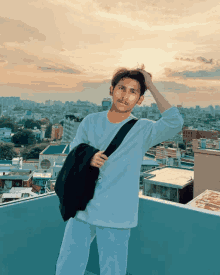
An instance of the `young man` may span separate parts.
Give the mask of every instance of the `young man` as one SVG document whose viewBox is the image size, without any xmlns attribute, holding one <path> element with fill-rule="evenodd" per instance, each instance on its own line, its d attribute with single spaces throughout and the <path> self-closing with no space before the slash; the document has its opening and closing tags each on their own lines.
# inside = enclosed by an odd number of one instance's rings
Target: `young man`
<svg viewBox="0 0 220 275">
<path fill-rule="evenodd" d="M 172 137 L 177 133 L 181 131 L 183 124 L 183 120 L 177 108 L 171 106 L 157 90 L 151 80 L 151 76 L 143 69 L 129 70 L 122 68 L 115 73 L 111 82 L 110 93 L 113 99 L 111 110 L 91 114 L 86 116 L 80 124 L 76 136 L 70 146 L 70 150 L 81 143 L 86 143 L 100 150 L 91 160 L 90 165 L 99 168 L 100 172 L 93 199 L 88 204 L 85 211 L 78 211 L 75 217 L 69 219 L 66 226 L 63 240 L 56 268 L 56 275 L 68 275 L 72 274 L 83 275 L 85 271 L 88 260 L 91 243 L 96 235 L 99 255 L 100 275 L 125 275 L 127 266 L 128 244 L 130 233 L 130 229 L 136 227 L 138 223 L 139 189 L 140 168 L 146 151 L 153 146 Z M 103 153 L 121 127 L 128 121 L 135 117 L 131 113 L 134 106 L 142 103 L 146 89 L 149 89 L 154 97 L 162 116 L 162 118 L 155 122 L 144 118 L 139 120 L 130 130 L 118 148 L 108 158 Z"/>
</svg>

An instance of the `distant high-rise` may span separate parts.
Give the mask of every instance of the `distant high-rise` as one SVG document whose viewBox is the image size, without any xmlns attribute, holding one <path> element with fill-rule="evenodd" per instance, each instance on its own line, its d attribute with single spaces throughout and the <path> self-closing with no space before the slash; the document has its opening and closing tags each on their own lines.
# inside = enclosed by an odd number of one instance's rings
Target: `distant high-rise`
<svg viewBox="0 0 220 275">
<path fill-rule="evenodd" d="M 212 105 L 209 105 L 208 107 L 209 113 L 213 116 L 215 116 L 215 110 Z"/>
<path fill-rule="evenodd" d="M 108 110 L 111 108 L 112 102 L 111 98 L 109 97 L 107 97 L 103 99 L 102 102 L 102 107 L 103 111 Z"/>
</svg>

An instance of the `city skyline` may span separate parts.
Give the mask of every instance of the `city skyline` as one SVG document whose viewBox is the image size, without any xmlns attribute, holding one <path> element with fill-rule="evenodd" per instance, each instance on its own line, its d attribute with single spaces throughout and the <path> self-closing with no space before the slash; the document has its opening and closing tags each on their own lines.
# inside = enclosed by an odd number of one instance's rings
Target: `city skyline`
<svg viewBox="0 0 220 275">
<path fill-rule="evenodd" d="M 101 1 L 56 1 L 34 2 L 10 0 L 1 5 L 0 14 L 0 96 L 17 96 L 38 102 L 44 102 L 49 99 L 53 100 L 68 101 L 87 100 L 99 105 L 104 97 L 110 97 L 109 90 L 113 73 L 117 68 L 122 67 L 134 68 L 138 65 L 144 64 L 147 71 L 152 72 L 154 85 L 165 97 L 171 105 L 182 105 L 186 107 L 194 107 L 198 105 L 203 108 L 212 105 L 220 105 L 220 54 L 218 50 L 218 43 L 220 39 L 219 22 L 220 7 L 216 1 L 166 3 L 166 1 L 142 2 L 114 1 L 110 3 Z M 146 90 L 145 99 L 140 106 L 149 105 L 155 102 L 150 92 Z"/>
</svg>

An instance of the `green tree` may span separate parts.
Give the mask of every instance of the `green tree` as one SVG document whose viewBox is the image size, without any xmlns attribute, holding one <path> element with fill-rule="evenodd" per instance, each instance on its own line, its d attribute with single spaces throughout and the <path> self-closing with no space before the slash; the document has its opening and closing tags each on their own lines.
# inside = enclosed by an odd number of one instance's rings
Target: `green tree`
<svg viewBox="0 0 220 275">
<path fill-rule="evenodd" d="M 12 142 L 17 145 L 26 145 L 35 144 L 36 142 L 35 136 L 34 135 L 32 131 L 28 129 L 23 129 L 25 130 L 20 130 L 16 133 L 14 135 L 12 138 Z"/>
<path fill-rule="evenodd" d="M 18 130 L 18 126 L 16 122 L 15 122 L 9 117 L 1 117 L 0 120 L 0 128 L 5 128 L 3 127 L 9 128 L 13 131 L 11 132 L 16 132 Z"/>
<path fill-rule="evenodd" d="M 178 146 L 180 149 L 185 150 L 186 148 L 185 144 L 183 143 L 179 143 Z"/>
<path fill-rule="evenodd" d="M 23 158 L 23 159 L 27 160 L 28 159 L 39 159 L 39 155 L 41 151 L 42 152 L 48 145 L 48 143 L 43 143 L 33 147 L 29 146 L 22 151 L 21 154 Z"/>
<path fill-rule="evenodd" d="M 39 155 L 42 150 L 38 147 L 33 147 L 35 148 L 32 148 L 30 152 L 27 153 L 26 158 L 27 159 L 39 159 Z"/>
<path fill-rule="evenodd" d="M 39 122 L 32 119 L 29 119 L 25 121 L 24 126 L 26 128 L 30 129 L 34 129 L 34 127 L 38 127 L 36 128 L 41 129 L 41 126 Z"/>
<path fill-rule="evenodd" d="M 51 138 L 52 127 L 52 123 L 50 123 L 47 127 L 45 133 L 45 138 Z"/>
<path fill-rule="evenodd" d="M 16 111 L 22 111 L 25 110 L 21 107 L 16 106 L 13 110 Z"/>
<path fill-rule="evenodd" d="M 0 142 L 0 159 L 12 160 L 11 159 L 13 158 L 18 156 L 18 155 L 14 149 L 12 144 L 8 144 Z"/>
</svg>

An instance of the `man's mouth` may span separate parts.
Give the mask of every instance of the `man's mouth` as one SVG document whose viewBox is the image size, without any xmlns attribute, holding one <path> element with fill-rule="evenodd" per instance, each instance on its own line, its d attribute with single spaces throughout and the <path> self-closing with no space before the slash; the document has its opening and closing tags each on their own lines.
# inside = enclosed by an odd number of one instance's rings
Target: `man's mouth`
<svg viewBox="0 0 220 275">
<path fill-rule="evenodd" d="M 126 105 L 126 104 L 120 101 L 118 102 L 124 105 Z"/>
</svg>

